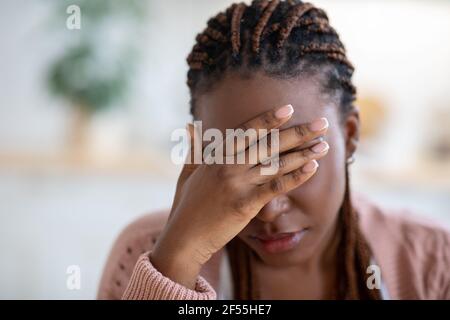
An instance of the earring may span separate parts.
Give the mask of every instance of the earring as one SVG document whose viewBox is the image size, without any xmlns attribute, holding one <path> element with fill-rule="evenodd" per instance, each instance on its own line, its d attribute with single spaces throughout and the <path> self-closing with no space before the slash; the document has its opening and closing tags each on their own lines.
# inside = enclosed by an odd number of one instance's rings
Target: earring
<svg viewBox="0 0 450 320">
<path fill-rule="evenodd" d="M 347 157 L 346 164 L 349 165 L 350 165 L 354 163 L 355 162 L 355 158 L 352 154 L 348 159 Z"/>
</svg>

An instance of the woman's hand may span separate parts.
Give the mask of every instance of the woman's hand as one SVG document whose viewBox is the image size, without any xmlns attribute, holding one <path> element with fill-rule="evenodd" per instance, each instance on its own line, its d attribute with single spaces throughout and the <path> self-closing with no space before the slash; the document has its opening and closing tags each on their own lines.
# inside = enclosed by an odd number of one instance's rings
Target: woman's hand
<svg viewBox="0 0 450 320">
<path fill-rule="evenodd" d="M 279 132 L 279 150 L 278 171 L 272 175 L 261 175 L 261 168 L 268 166 L 261 164 L 265 159 L 259 159 L 258 148 L 248 148 L 254 143 L 267 143 L 268 139 L 260 136 L 240 147 L 235 148 L 233 155 L 244 151 L 247 158 L 256 157 L 258 164 L 186 164 L 180 175 L 172 208 L 168 221 L 151 254 L 151 261 L 161 273 L 175 281 L 193 289 L 202 265 L 206 263 L 214 253 L 220 250 L 242 230 L 270 200 L 299 186 L 309 179 L 316 172 L 318 164 L 315 160 L 324 156 L 328 150 L 326 142 L 320 140 L 328 128 L 328 122 L 323 118 L 308 124 L 292 127 Z M 291 105 L 264 113 L 239 127 L 243 129 L 273 129 L 278 128 L 289 120 L 293 112 Z M 192 126 L 190 125 L 191 151 L 195 134 Z"/>
</svg>

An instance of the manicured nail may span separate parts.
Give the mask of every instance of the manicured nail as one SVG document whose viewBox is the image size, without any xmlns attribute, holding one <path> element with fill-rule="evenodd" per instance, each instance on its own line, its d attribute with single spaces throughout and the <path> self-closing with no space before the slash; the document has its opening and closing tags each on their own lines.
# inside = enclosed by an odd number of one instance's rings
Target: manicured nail
<svg viewBox="0 0 450 320">
<path fill-rule="evenodd" d="M 329 149 L 329 146 L 327 142 L 323 141 L 315 145 L 311 148 L 312 151 L 316 153 L 320 153 L 324 152 Z"/>
<path fill-rule="evenodd" d="M 328 120 L 325 118 L 321 118 L 312 122 L 309 126 L 310 130 L 314 132 L 317 132 L 323 130 L 329 126 Z"/>
<path fill-rule="evenodd" d="M 280 108 L 275 112 L 275 116 L 279 119 L 283 119 L 293 114 L 294 110 L 291 104 L 288 105 L 284 106 Z"/>
<path fill-rule="evenodd" d="M 306 173 L 310 173 L 316 170 L 316 169 L 319 165 L 317 161 L 315 160 L 313 160 L 309 162 L 302 167 L 302 172 Z"/>
</svg>

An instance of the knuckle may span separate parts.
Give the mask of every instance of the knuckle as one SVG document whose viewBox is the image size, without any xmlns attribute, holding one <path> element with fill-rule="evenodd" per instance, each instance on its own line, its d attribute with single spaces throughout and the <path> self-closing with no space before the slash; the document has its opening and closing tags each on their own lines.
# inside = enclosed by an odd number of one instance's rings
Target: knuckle
<svg viewBox="0 0 450 320">
<path fill-rule="evenodd" d="M 244 130 L 242 131 L 247 131 L 249 128 L 249 124 L 247 123 L 242 124 L 239 128 L 240 129 Z"/>
<path fill-rule="evenodd" d="M 302 152 L 301 157 L 302 157 L 304 161 L 306 161 L 314 157 L 315 153 L 310 150 L 311 149 L 307 149 L 303 151 Z"/>
<path fill-rule="evenodd" d="M 295 133 L 298 138 L 303 139 L 308 135 L 308 132 L 304 125 L 299 125 L 295 127 Z"/>
<path fill-rule="evenodd" d="M 301 169 L 298 169 L 296 170 L 291 173 L 292 178 L 294 182 L 300 182 L 302 179 L 303 175 Z"/>
<path fill-rule="evenodd" d="M 278 160 L 276 160 L 278 167 L 278 168 L 283 169 L 287 166 L 288 162 L 286 158 L 284 157 L 280 157 L 282 158 L 278 158 Z"/>
<path fill-rule="evenodd" d="M 268 127 L 274 124 L 275 123 L 275 119 L 274 115 L 270 112 L 266 112 L 266 113 L 262 115 L 261 120 L 262 122 L 265 127 Z"/>
<path fill-rule="evenodd" d="M 271 180 L 270 185 L 269 184 L 270 190 L 274 193 L 278 193 L 283 191 L 283 185 L 282 181 L 278 178 Z"/>
<path fill-rule="evenodd" d="M 303 165 L 306 161 L 307 163 L 308 159 L 306 155 L 305 157 L 304 151 L 296 151 L 294 157 L 295 155 L 295 160 L 292 161 L 294 161 L 296 165 Z"/>
</svg>

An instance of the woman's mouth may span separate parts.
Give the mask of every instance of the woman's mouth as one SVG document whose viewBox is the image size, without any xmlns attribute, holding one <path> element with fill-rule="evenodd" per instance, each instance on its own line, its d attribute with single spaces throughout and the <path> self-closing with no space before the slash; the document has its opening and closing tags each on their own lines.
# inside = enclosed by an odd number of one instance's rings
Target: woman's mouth
<svg viewBox="0 0 450 320">
<path fill-rule="evenodd" d="M 271 253 L 279 253 L 285 251 L 290 250 L 295 247 L 309 230 L 309 228 L 305 228 L 297 232 L 281 233 L 270 235 L 264 234 L 266 235 L 258 235 L 251 237 L 256 240 L 266 252 Z"/>
</svg>

